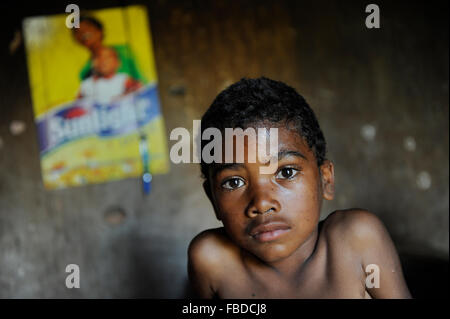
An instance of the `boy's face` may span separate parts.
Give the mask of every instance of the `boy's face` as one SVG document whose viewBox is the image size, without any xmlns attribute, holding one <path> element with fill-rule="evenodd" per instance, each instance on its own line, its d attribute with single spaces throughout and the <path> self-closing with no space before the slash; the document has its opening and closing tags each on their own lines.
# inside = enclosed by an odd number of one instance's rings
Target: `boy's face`
<svg viewBox="0 0 450 319">
<path fill-rule="evenodd" d="M 100 76 L 107 77 L 115 74 L 119 66 L 119 61 L 118 57 L 116 53 L 113 49 L 109 48 L 102 48 L 98 53 L 93 59 L 93 68 L 96 74 Z"/>
<path fill-rule="evenodd" d="M 298 134 L 283 127 L 278 127 L 278 169 L 272 174 L 260 174 L 260 168 L 264 163 L 248 163 L 246 155 L 244 164 L 219 164 L 214 168 L 210 168 L 209 175 L 209 185 L 205 182 L 205 190 L 213 204 L 218 219 L 223 222 L 226 232 L 237 245 L 247 250 L 266 262 L 275 262 L 291 255 L 310 238 L 318 224 L 320 213 L 322 198 L 332 199 L 334 190 L 334 176 L 332 163 L 327 161 L 319 168 L 314 154 L 303 139 Z M 244 151 L 247 155 L 249 149 L 256 149 L 250 143 L 245 143 Z"/>
</svg>

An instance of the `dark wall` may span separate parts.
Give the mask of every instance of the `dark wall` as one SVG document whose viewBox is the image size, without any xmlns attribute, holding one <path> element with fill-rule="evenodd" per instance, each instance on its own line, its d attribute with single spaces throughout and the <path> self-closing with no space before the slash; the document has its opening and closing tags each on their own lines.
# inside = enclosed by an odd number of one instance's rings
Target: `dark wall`
<svg viewBox="0 0 450 319">
<path fill-rule="evenodd" d="M 385 223 L 402 255 L 406 272 L 417 295 L 423 294 L 423 274 L 432 272 L 448 262 L 449 171 L 448 166 L 448 4 L 444 2 L 377 1 L 381 11 L 381 29 L 366 29 L 365 1 L 140 1 L 148 7 L 159 78 L 160 96 L 168 134 L 175 127 L 192 128 L 192 119 L 199 119 L 219 91 L 242 77 L 257 77 L 262 75 L 289 83 L 304 96 L 316 112 L 328 143 L 328 157 L 336 164 L 336 199 L 324 204 L 323 217 L 335 209 L 354 207 L 366 208 L 377 214 Z M 190 240 L 201 230 L 219 225 L 202 190 L 199 169 L 195 164 L 172 165 L 170 174 L 154 177 L 153 192 L 147 197 L 141 195 L 139 180 L 135 179 L 56 191 L 45 191 L 41 181 L 36 131 L 34 124 L 23 43 L 12 55 L 8 48 L 24 16 L 64 13 L 65 4 L 31 4 L 13 8 L 2 4 L 3 27 L 1 32 L 0 89 L 0 297 L 162 297 L 177 298 L 186 295 L 186 251 Z M 65 286 L 65 266 L 71 263 L 79 264 L 81 272 L 81 288 L 69 290 Z M 17 137 L 10 133 L 10 124 L 14 119 L 26 122 L 26 131 Z M 94 5 L 80 1 L 80 8 L 91 9 L 120 5 L 124 2 L 101 2 Z M 119 226 L 110 224 L 107 217 L 118 209 L 126 214 Z"/>
</svg>

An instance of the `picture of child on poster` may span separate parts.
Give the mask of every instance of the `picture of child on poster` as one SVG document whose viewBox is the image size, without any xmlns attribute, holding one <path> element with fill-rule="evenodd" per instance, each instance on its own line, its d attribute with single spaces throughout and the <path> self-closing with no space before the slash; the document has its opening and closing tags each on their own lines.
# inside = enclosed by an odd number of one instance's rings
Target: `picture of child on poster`
<svg viewBox="0 0 450 319">
<path fill-rule="evenodd" d="M 131 51 L 127 45 L 116 45 L 110 47 L 103 45 L 103 26 L 100 21 L 94 18 L 85 16 L 80 18 L 80 28 L 74 28 L 73 33 L 74 37 L 78 43 L 85 47 L 90 51 L 91 57 L 81 71 L 80 76 L 81 84 L 78 98 L 86 98 L 102 105 L 109 104 L 118 98 L 129 93 L 133 92 L 142 87 L 144 80 L 140 74 L 132 56 Z"/>
</svg>

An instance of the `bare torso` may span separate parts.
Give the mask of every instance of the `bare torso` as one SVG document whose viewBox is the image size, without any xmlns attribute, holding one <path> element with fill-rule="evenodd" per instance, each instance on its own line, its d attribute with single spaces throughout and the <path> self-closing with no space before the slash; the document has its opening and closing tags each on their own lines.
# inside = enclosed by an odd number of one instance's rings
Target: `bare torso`
<svg viewBox="0 0 450 319">
<path fill-rule="evenodd" d="M 227 248 L 229 255 L 226 269 L 234 269 L 224 276 L 217 292 L 217 297 L 226 299 L 231 298 L 305 298 L 309 299 L 324 298 L 364 298 L 366 294 L 364 282 L 365 276 L 356 256 L 348 258 L 341 258 L 339 243 L 331 243 L 327 241 L 326 229 L 322 221 L 319 226 L 317 243 L 314 251 L 295 278 L 285 278 L 271 268 L 263 265 L 252 255 L 244 251 L 230 242 Z M 229 240 L 226 235 L 223 228 L 214 230 L 216 236 L 221 237 L 220 240 L 225 242 Z"/>
<path fill-rule="evenodd" d="M 314 248 L 311 254 L 297 270 L 289 276 L 266 264 L 253 255 L 234 244 L 229 238 L 223 228 L 208 230 L 197 237 L 194 249 L 200 252 L 197 256 L 202 258 L 202 276 L 195 276 L 196 270 L 191 270 L 191 277 L 194 277 L 194 284 L 204 297 L 231 298 L 304 298 L 308 299 L 327 298 L 372 298 L 365 285 L 366 274 L 359 248 L 362 241 L 358 241 L 360 234 L 348 238 L 351 231 L 346 231 L 349 227 L 342 220 L 342 214 L 333 214 L 325 220 L 320 222 L 315 233 L 316 239 Z M 410 296 L 405 283 L 403 288 L 400 278 L 399 296 Z M 195 261 L 191 261 L 191 268 L 195 266 Z M 392 266 L 392 274 L 397 270 Z M 349 240 L 353 240 L 354 244 L 349 244 Z M 194 253 L 190 258 L 196 258 Z M 399 273 L 401 275 L 401 267 Z"/>
</svg>

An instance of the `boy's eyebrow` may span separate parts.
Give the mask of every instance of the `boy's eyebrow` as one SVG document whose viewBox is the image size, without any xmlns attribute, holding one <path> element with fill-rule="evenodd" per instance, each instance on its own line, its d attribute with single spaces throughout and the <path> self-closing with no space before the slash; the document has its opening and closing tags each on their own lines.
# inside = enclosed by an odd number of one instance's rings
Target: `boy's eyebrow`
<svg viewBox="0 0 450 319">
<path fill-rule="evenodd" d="M 304 156 L 301 152 L 292 150 L 282 150 L 278 152 L 278 157 L 277 161 L 281 161 L 284 158 L 289 156 L 293 156 L 302 158 L 307 161 L 308 160 L 305 155 Z M 263 163 L 263 165 L 269 165 L 270 161 L 265 162 L 267 163 Z"/>
<path fill-rule="evenodd" d="M 217 164 L 213 166 L 213 170 L 212 174 L 213 178 L 219 173 L 224 170 L 227 169 L 236 169 L 244 167 L 244 164 L 242 163 L 220 163 L 222 164 Z"/>
<path fill-rule="evenodd" d="M 300 152 L 299 151 L 289 150 L 281 150 L 278 154 L 278 161 L 280 161 L 285 157 L 290 156 L 294 156 L 304 158 L 302 159 L 308 160 L 306 156 Z"/>
<path fill-rule="evenodd" d="M 220 163 L 222 164 L 218 164 L 214 165 L 212 174 L 213 178 L 219 173 L 222 171 L 226 169 L 236 169 L 244 167 L 244 163 Z M 294 156 L 302 158 L 306 160 L 308 160 L 306 156 L 301 153 L 302 152 L 291 150 L 281 150 L 278 154 L 278 161 L 280 161 L 284 158 L 288 156 Z"/>
</svg>

